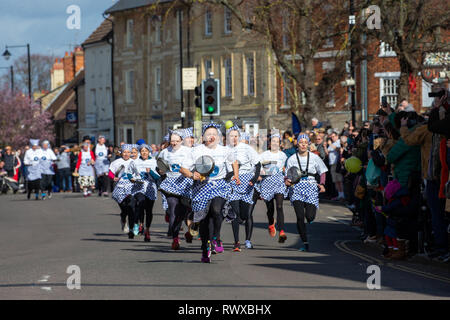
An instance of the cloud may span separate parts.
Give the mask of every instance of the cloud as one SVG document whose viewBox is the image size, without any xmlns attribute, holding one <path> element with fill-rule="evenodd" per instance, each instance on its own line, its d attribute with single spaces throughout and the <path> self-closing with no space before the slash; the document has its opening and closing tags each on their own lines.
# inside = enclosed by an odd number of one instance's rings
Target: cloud
<svg viewBox="0 0 450 320">
<path fill-rule="evenodd" d="M 0 49 L 2 52 L 5 45 L 23 45 L 29 43 L 32 52 L 37 53 L 61 56 L 75 44 L 81 44 L 100 24 L 103 20 L 102 13 L 116 2 L 111 0 L 19 0 L 1 0 L 0 9 L 0 30 L 8 30 L 0 35 Z M 69 30 L 66 26 L 66 21 L 70 15 L 66 13 L 67 7 L 74 4 L 79 6 L 81 10 L 81 30 Z M 26 53 L 19 48 L 13 50 L 11 54 L 19 56 Z"/>
</svg>

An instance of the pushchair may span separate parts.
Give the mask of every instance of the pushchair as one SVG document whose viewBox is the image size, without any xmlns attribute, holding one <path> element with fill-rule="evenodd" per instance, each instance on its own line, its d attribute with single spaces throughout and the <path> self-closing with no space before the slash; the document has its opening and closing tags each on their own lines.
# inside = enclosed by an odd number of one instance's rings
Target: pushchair
<svg viewBox="0 0 450 320">
<path fill-rule="evenodd" d="M 12 178 L 6 176 L 6 174 L 2 175 L 0 175 L 0 193 L 2 194 L 6 194 L 10 189 L 15 195 L 19 189 L 19 185 L 18 181 L 17 181 Z"/>
</svg>

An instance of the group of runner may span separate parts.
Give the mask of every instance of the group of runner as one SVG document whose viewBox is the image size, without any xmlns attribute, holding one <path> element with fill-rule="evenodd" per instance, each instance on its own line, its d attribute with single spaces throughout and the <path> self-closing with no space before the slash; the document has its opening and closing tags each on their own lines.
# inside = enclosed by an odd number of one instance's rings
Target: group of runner
<svg viewBox="0 0 450 320">
<path fill-rule="evenodd" d="M 200 235 L 202 254 L 201 262 L 210 263 L 211 255 L 222 253 L 224 249 L 221 237 L 221 229 L 223 221 L 231 222 L 234 238 L 233 252 L 241 252 L 241 244 L 239 234 L 240 225 L 245 225 L 245 248 L 252 249 L 253 211 L 258 198 L 264 200 L 267 207 L 268 231 L 271 237 L 275 237 L 278 229 L 279 242 L 284 243 L 287 238 L 284 228 L 283 200 L 289 198 L 297 216 L 297 229 L 302 241 L 301 251 L 309 251 L 306 224 L 314 220 L 319 203 L 319 192 L 324 192 L 325 179 L 327 168 L 320 157 L 308 151 L 309 136 L 301 133 L 298 137 L 298 152 L 288 158 L 280 148 L 281 136 L 276 131 L 270 135 L 270 149 L 260 154 L 248 144 L 250 136 L 235 126 L 226 130 L 226 145 L 224 145 L 220 124 L 210 122 L 202 126 L 202 144 L 194 145 L 193 128 L 173 130 L 164 138 L 169 145 L 155 157 L 150 156 L 151 148 L 146 144 L 122 144 L 122 158 L 113 161 L 109 167 L 109 177 L 115 181 L 112 197 L 118 204 L 121 210 L 121 228 L 131 239 L 140 234 L 144 234 L 144 241 L 149 242 L 154 203 L 160 193 L 166 214 L 166 219 L 169 223 L 168 236 L 172 238 L 172 250 L 180 250 L 180 231 L 184 220 L 189 229 L 184 236 L 186 242 L 191 243 L 194 236 Z M 277 212 L 275 228 L 275 209 Z"/>
</svg>

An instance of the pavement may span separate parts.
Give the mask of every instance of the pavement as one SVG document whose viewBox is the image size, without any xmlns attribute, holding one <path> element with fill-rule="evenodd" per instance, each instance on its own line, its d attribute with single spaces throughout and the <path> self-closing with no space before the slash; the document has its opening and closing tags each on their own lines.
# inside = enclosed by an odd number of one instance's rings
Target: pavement
<svg viewBox="0 0 450 320">
<path fill-rule="evenodd" d="M 213 299 L 244 300 L 306 300 L 337 299 L 341 300 L 450 299 L 450 264 L 438 264 L 418 258 L 406 261 L 392 261 L 382 258 L 379 247 L 363 244 L 359 239 L 360 230 L 350 226 L 351 212 L 340 204 L 321 203 L 315 222 L 307 226 L 311 252 L 300 252 L 294 212 L 288 201 L 284 204 L 287 241 L 283 244 L 268 235 L 265 205 L 259 200 L 254 212 L 255 226 L 252 241 L 255 249 L 243 249 L 240 253 L 232 252 L 233 237 L 231 225 L 224 223 L 221 234 L 226 252 L 212 256 L 212 264 L 201 264 L 200 240 L 187 245 L 182 236 L 180 251 L 171 251 L 171 240 L 166 237 L 167 227 L 159 198 L 155 204 L 150 243 L 145 243 L 140 235 L 131 241 L 120 229 L 119 208 L 112 199 L 95 197 L 83 198 L 81 194 L 53 194 L 53 198 L 43 201 L 27 200 L 24 194 L 0 196 L 0 299 L 57 299 L 107 299 L 208 300 Z M 80 288 L 76 288 L 76 277 L 79 271 Z M 244 230 L 241 226 L 241 243 L 245 240 Z M 380 283 L 379 289 L 373 284 Z"/>
</svg>

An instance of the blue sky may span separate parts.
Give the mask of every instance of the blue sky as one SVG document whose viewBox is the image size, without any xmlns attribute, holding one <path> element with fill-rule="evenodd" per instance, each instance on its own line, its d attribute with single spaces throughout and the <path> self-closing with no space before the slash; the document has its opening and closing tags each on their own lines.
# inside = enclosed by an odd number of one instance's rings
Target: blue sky
<svg viewBox="0 0 450 320">
<path fill-rule="evenodd" d="M 4 53 L 5 45 L 23 45 L 30 43 L 31 53 L 37 53 L 51 55 L 58 57 L 62 57 L 66 51 L 70 51 L 75 44 L 81 44 L 100 24 L 103 20 L 102 13 L 119 0 L 0 0 L 0 54 Z M 80 7 L 81 11 L 81 29 L 69 30 L 65 24 L 70 15 L 65 12 L 70 5 L 76 5 Z M 13 55 L 9 61 L 5 61 L 0 55 L 0 67 L 9 66 L 14 58 L 26 53 L 26 48 L 16 48 L 10 50 Z"/>
</svg>

